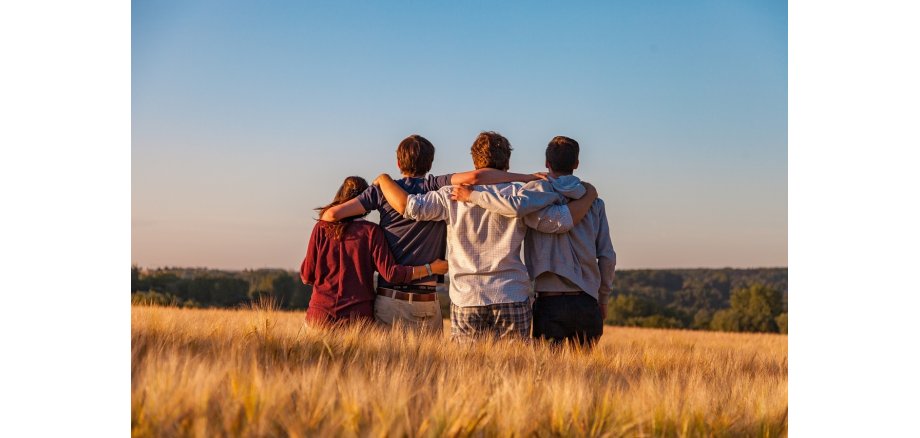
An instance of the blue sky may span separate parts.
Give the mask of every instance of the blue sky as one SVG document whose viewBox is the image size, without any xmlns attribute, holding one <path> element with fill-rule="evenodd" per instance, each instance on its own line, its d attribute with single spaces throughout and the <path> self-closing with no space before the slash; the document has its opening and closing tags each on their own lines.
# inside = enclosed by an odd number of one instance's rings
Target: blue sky
<svg viewBox="0 0 920 438">
<path fill-rule="evenodd" d="M 479 130 L 498 130 L 513 142 L 512 171 L 527 172 L 543 170 L 545 144 L 555 135 L 568 135 L 582 143 L 581 168 L 575 173 L 596 185 L 606 202 L 620 268 L 786 266 L 787 258 L 787 14 L 785 1 L 703 2 L 365 2 L 154 2 L 132 3 L 132 259 L 143 266 L 183 265 L 227 268 L 298 267 L 315 217 L 312 208 L 329 202 L 344 176 L 359 175 L 371 180 L 382 171 L 397 174 L 394 150 L 401 139 L 414 132 L 431 139 L 437 149 L 433 173 L 471 169 L 469 147 Z"/>
</svg>

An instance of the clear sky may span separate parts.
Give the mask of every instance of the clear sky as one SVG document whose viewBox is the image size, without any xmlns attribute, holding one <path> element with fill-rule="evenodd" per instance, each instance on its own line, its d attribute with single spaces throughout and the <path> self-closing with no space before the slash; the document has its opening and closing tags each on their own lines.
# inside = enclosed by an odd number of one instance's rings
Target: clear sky
<svg viewBox="0 0 920 438">
<path fill-rule="evenodd" d="M 132 261 L 142 266 L 201 266 L 232 269 L 270 267 L 298 269 L 315 216 L 313 208 L 329 202 L 344 177 L 357 174 L 371 180 L 382 171 L 396 175 L 395 148 L 403 137 L 416 132 L 431 140 L 437 148 L 433 172 L 437 174 L 472 169 L 469 147 L 480 130 L 497 130 L 513 144 L 511 171 L 541 171 L 546 143 L 555 135 L 568 135 L 581 142 L 581 166 L 575 174 L 595 184 L 606 204 L 619 268 L 787 266 L 787 2 L 765 1 L 481 2 L 265 2 L 135 1 L 132 5 Z"/>
</svg>

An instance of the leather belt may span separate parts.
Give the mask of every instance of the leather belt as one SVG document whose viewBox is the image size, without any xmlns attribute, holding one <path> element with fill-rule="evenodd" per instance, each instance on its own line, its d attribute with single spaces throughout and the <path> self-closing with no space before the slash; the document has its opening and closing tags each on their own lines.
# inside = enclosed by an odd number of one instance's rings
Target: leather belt
<svg viewBox="0 0 920 438">
<path fill-rule="evenodd" d="M 536 296 L 539 298 L 540 297 L 567 296 L 575 296 L 580 295 L 585 292 L 579 291 L 569 291 L 565 292 L 536 292 Z"/>
<path fill-rule="evenodd" d="M 427 292 L 433 292 L 437 291 L 437 286 L 429 284 L 412 284 L 408 285 L 393 285 L 381 286 L 378 288 L 383 288 L 393 290 L 405 292 L 418 292 L 422 293 Z"/>
<path fill-rule="evenodd" d="M 437 293 L 413 293 L 403 292 L 389 288 L 377 287 L 377 294 L 383 296 L 400 300 L 412 302 L 428 302 L 437 300 Z"/>
</svg>

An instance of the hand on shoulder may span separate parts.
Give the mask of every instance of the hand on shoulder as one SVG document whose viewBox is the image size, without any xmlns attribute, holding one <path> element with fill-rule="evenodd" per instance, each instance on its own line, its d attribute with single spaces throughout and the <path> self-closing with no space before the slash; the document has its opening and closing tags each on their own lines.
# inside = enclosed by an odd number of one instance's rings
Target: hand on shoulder
<svg viewBox="0 0 920 438">
<path fill-rule="evenodd" d="M 391 180 L 392 182 L 392 179 L 388 173 L 382 173 L 375 178 L 372 184 L 373 185 L 379 186 L 381 181 L 384 180 Z"/>
<path fill-rule="evenodd" d="M 471 186 L 467 184 L 462 184 L 453 186 L 451 190 L 451 194 L 450 198 L 455 201 L 463 202 L 467 202 L 469 201 L 472 190 Z"/>
</svg>

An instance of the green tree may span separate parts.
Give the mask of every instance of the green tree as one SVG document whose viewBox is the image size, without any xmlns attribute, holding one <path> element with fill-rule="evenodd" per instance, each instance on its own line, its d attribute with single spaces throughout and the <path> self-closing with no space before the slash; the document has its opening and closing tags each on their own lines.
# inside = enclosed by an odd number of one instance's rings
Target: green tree
<svg viewBox="0 0 920 438">
<path fill-rule="evenodd" d="M 712 312 L 707 309 L 701 309 L 694 315 L 694 319 L 692 323 L 691 328 L 698 329 L 706 329 L 710 328 L 710 325 L 713 318 Z"/>
<path fill-rule="evenodd" d="M 757 284 L 751 286 L 738 289 L 733 292 L 730 299 L 730 308 L 721 310 L 714 315 L 710 327 L 715 330 L 728 331 L 759 332 L 778 332 L 777 318 L 783 311 L 783 296 L 781 292 L 773 288 Z"/>
<path fill-rule="evenodd" d="M 132 293 L 138 290 L 139 282 L 139 269 L 136 265 L 132 264 L 131 269 L 131 291 Z"/>
<path fill-rule="evenodd" d="M 277 304 L 282 307 L 288 307 L 291 305 L 294 291 L 296 285 L 295 285 L 293 277 L 286 273 L 282 273 L 272 280 L 272 286 L 273 296 Z"/>
<path fill-rule="evenodd" d="M 713 330 L 722 331 L 735 331 L 733 332 L 741 331 L 741 323 L 738 315 L 733 309 L 723 309 L 716 312 L 713 316 L 709 327 Z"/>
</svg>

